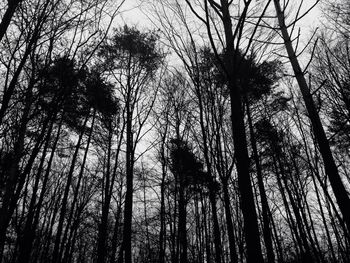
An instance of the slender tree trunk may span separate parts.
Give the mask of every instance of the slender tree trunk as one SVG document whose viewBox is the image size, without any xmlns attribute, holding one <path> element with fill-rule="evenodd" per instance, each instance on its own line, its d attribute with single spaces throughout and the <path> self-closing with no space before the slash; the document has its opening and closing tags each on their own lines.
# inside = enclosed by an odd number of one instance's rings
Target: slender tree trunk
<svg viewBox="0 0 350 263">
<path fill-rule="evenodd" d="M 270 225 L 270 216 L 269 218 L 270 210 L 264 184 L 262 171 L 259 158 L 256 141 L 251 115 L 249 103 L 247 98 L 245 98 L 245 104 L 246 102 L 248 120 L 250 135 L 251 146 L 253 151 L 253 155 L 255 163 L 257 174 L 257 178 L 261 201 L 262 210 L 263 224 L 263 232 L 264 240 L 266 248 L 268 263 L 275 263 L 275 257 L 273 249 L 272 236 Z"/>
<path fill-rule="evenodd" d="M 166 168 L 166 162 L 167 162 L 166 158 L 165 147 L 166 139 L 168 128 L 168 123 L 165 123 L 166 127 L 165 128 L 163 136 L 162 134 L 161 154 L 162 176 L 160 188 L 161 193 L 160 208 L 160 223 L 159 244 L 159 263 L 163 263 L 165 259 L 165 241 L 164 243 L 166 230 L 165 221 L 165 190 Z"/>
<path fill-rule="evenodd" d="M 47 165 L 45 173 L 43 180 L 41 191 L 38 201 L 33 220 L 32 229 L 32 231 L 35 231 L 39 223 L 39 221 L 41 213 L 42 205 L 44 201 L 44 197 L 47 190 L 47 186 L 49 179 L 50 172 L 57 146 L 60 137 L 63 120 L 63 115 L 65 114 L 62 114 L 61 119 L 58 125 L 57 133 L 52 147 L 50 156 Z M 35 235 L 31 235 L 31 239 L 27 242 L 26 246 L 31 247 L 29 246 L 33 246 Z M 48 217 L 44 217 L 45 219 Z M 30 249 L 28 248 L 28 250 L 32 250 Z M 24 259 L 26 258 L 25 256 Z"/>
<path fill-rule="evenodd" d="M 296 157 L 292 155 L 292 151 L 290 154 L 291 156 L 293 167 L 294 165 L 295 176 L 291 176 L 290 179 L 292 186 L 294 189 L 295 196 L 297 209 L 300 211 L 302 222 L 304 222 L 305 230 L 305 234 L 309 241 L 310 246 L 313 251 L 314 259 L 319 262 L 324 262 L 323 258 L 315 231 L 314 226 L 312 219 L 309 205 L 307 201 L 307 197 L 305 192 L 303 188 L 302 189 L 302 184 L 300 176 L 301 172 L 297 163 L 296 162 Z M 308 222 L 307 215 L 309 217 L 310 223 L 309 225 Z M 311 235 L 314 234 L 314 237 Z"/>
<path fill-rule="evenodd" d="M 120 217 L 122 209 L 121 206 L 122 205 L 121 202 L 118 206 L 117 211 L 115 217 L 115 221 L 113 234 L 111 250 L 111 256 L 110 263 L 115 263 L 115 258 L 117 249 L 118 241 L 119 227 L 120 221 Z M 120 199 L 121 201 L 121 197 L 120 195 Z"/>
<path fill-rule="evenodd" d="M 212 259 L 210 234 L 209 235 L 210 230 L 208 228 L 208 220 L 206 215 L 208 210 L 207 208 L 206 199 L 204 198 L 202 192 L 200 197 L 201 203 L 201 211 L 203 216 L 204 232 L 204 241 L 205 251 L 206 257 L 203 257 L 204 259 L 206 258 L 206 262 L 210 263 L 211 261 L 212 263 L 211 257 Z"/>
<path fill-rule="evenodd" d="M 210 186 L 209 193 L 209 199 L 212 211 L 212 217 L 213 225 L 214 237 L 215 257 L 215 261 L 216 263 L 220 263 L 221 262 L 222 252 L 222 248 L 220 230 L 218 218 L 217 213 L 218 213 L 217 209 L 216 196 L 214 188 L 214 186 Z"/>
<path fill-rule="evenodd" d="M 223 149 L 222 151 L 221 144 L 222 142 L 220 133 L 221 127 L 220 127 L 222 120 L 217 120 L 216 118 L 215 123 L 217 132 L 216 137 L 216 157 L 218 162 L 217 166 L 217 170 L 220 178 L 221 178 L 221 182 L 223 194 L 223 200 L 224 208 L 226 223 L 228 239 L 229 247 L 229 252 L 230 262 L 234 263 L 238 263 L 238 257 L 236 247 L 236 240 L 233 221 L 232 220 L 232 215 L 230 203 L 230 197 L 228 189 L 228 180 L 231 174 L 231 169 L 224 168 L 228 165 L 223 164 L 225 161 L 222 155 Z"/>
<path fill-rule="evenodd" d="M 332 260 L 332 262 L 336 262 L 336 258 L 334 248 L 333 243 L 331 239 L 330 232 L 328 226 L 328 224 L 325 217 L 325 213 L 323 209 L 323 205 L 324 205 L 321 201 L 321 199 L 317 185 L 314 176 L 311 176 L 312 178 L 313 183 L 317 199 L 320 211 L 320 214 L 322 218 L 323 226 L 325 230 L 327 238 L 328 245 L 331 252 Z"/>
<path fill-rule="evenodd" d="M 236 250 L 236 244 L 234 232 L 234 228 L 232 220 L 232 215 L 231 211 L 229 193 L 227 187 L 227 182 L 226 182 L 222 185 L 223 189 L 223 195 L 225 211 L 226 222 L 229 242 L 230 256 L 230 262 L 234 263 L 238 262 L 238 258 Z"/>
<path fill-rule="evenodd" d="M 111 199 L 112 197 L 112 193 L 110 193 L 111 177 L 110 169 L 111 157 L 112 138 L 113 134 L 110 128 L 108 138 L 108 142 L 106 172 L 104 176 L 103 196 L 102 207 L 102 212 L 101 221 L 99 227 L 98 239 L 97 262 L 100 263 L 104 263 L 106 256 L 106 250 L 105 246 L 107 238 L 108 220 Z"/>
<path fill-rule="evenodd" d="M 34 85 L 34 76 L 30 82 L 26 92 L 25 99 L 25 103 L 23 111 L 20 122 L 20 126 L 17 132 L 17 137 L 14 146 L 13 151 L 13 155 L 8 173 L 7 174 L 7 179 L 5 191 L 2 201 L 0 212 L 0 263 L 1 263 L 2 259 L 6 236 L 6 232 L 17 203 L 18 198 L 16 192 L 20 192 L 25 182 L 25 174 L 22 174 L 19 168 L 20 162 L 23 156 L 25 137 L 27 129 L 27 125 L 29 120 L 29 116 L 32 103 L 32 93 Z M 36 153 L 33 149 L 32 155 Z"/>
<path fill-rule="evenodd" d="M 179 187 L 179 205 L 178 232 L 180 255 L 180 263 L 187 263 L 188 261 L 187 248 L 187 226 L 186 228 L 187 222 L 186 201 L 184 181 L 183 175 L 177 175 L 181 178 L 179 178 L 180 182 Z"/>
<path fill-rule="evenodd" d="M 83 178 L 85 166 L 87 159 L 89 149 L 95 122 L 96 114 L 96 109 L 94 109 L 92 114 L 92 118 L 91 125 L 89 132 L 84 155 L 83 158 L 82 163 L 78 177 L 78 181 L 75 189 L 73 199 L 71 203 L 70 213 L 69 214 L 66 226 L 63 237 L 63 240 L 68 240 L 70 239 L 67 239 L 69 230 L 74 231 L 74 228 L 70 229 L 76 207 L 75 208 L 78 198 L 78 194 L 79 196 L 81 182 Z M 62 255 L 64 251 L 64 246 L 62 246 L 60 250 L 59 257 L 62 258 Z"/>
<path fill-rule="evenodd" d="M 313 258 L 307 238 L 304 227 L 303 221 L 300 214 L 302 212 L 296 204 L 289 185 L 288 184 L 287 178 L 291 176 L 286 173 L 284 165 L 281 158 L 282 152 L 283 152 L 279 145 L 275 144 L 274 138 L 271 138 L 271 143 L 275 154 L 275 158 L 281 174 L 280 178 L 284 185 L 280 191 L 286 191 L 289 198 L 290 203 L 296 220 L 296 227 L 295 231 L 297 232 L 299 229 L 300 245 L 303 249 L 304 253 L 302 253 L 302 262 L 313 262 Z"/>
<path fill-rule="evenodd" d="M 52 212 L 48 215 L 51 217 L 46 227 L 43 236 L 45 237 L 42 251 L 41 255 L 38 254 L 35 258 L 34 262 L 39 260 L 38 259 L 40 255 L 40 262 L 50 262 L 50 250 L 49 248 L 51 244 L 53 236 L 52 234 L 54 230 L 54 226 L 56 221 L 57 215 L 59 213 L 60 203 L 60 198 L 53 198 L 50 207 L 54 206 L 53 207 Z M 61 186 L 60 182 L 59 184 L 58 182 L 54 191 L 53 197 L 62 195 Z M 63 176 L 63 173 L 60 175 Z"/>
<path fill-rule="evenodd" d="M 280 174 L 276 158 L 273 155 L 272 160 L 273 158 L 273 164 L 277 181 L 277 184 L 281 194 L 283 203 L 286 210 L 288 224 L 291 231 L 295 246 L 296 250 L 296 254 L 299 256 L 304 253 L 304 249 L 297 229 L 296 224 L 292 215 L 284 189 L 281 178 L 283 175 Z"/>
<path fill-rule="evenodd" d="M 124 220 L 123 241 L 119 258 L 119 263 L 132 263 L 132 250 L 131 246 L 132 226 L 132 220 L 133 198 L 133 167 L 134 163 L 133 152 L 133 144 L 132 123 L 132 119 L 131 100 L 129 93 L 127 100 L 126 111 L 127 109 L 126 124 L 126 170 L 126 192 L 125 201 L 124 216 Z"/>
<path fill-rule="evenodd" d="M 212 210 L 212 216 L 214 235 L 215 255 L 215 259 L 216 263 L 221 263 L 222 250 L 221 237 L 217 214 L 216 194 L 215 193 L 214 184 L 216 181 L 215 177 L 212 173 L 212 166 L 209 157 L 209 153 L 207 135 L 207 130 L 205 126 L 204 119 L 204 113 L 202 95 L 200 90 L 201 88 L 198 83 L 196 86 L 196 92 L 199 104 L 200 123 L 203 140 L 203 151 L 206 165 L 209 179 L 210 178 L 211 182 L 209 182 L 209 197 Z"/>
<path fill-rule="evenodd" d="M 39 188 L 39 184 L 44 166 L 44 163 L 46 159 L 46 154 L 48 149 L 52 131 L 54 124 L 54 120 L 52 120 L 48 131 L 46 141 L 42 155 L 39 167 L 37 173 L 33 189 L 33 192 L 30 204 L 28 209 L 28 213 L 25 225 L 23 232 L 23 236 L 20 237 L 19 243 L 18 262 L 23 263 L 27 262 L 30 258 L 30 255 L 32 247 L 33 241 L 35 238 L 35 230 L 36 226 L 34 224 L 35 213 L 35 209 L 40 209 L 41 205 L 37 204 L 37 192 Z M 41 191 L 45 191 L 43 188 L 47 186 L 43 184 L 43 187 Z"/>
<path fill-rule="evenodd" d="M 71 162 L 70 169 L 67 175 L 67 181 L 65 187 L 61 204 L 61 206 L 58 225 L 57 227 L 55 240 L 53 253 L 52 256 L 52 262 L 56 263 L 60 263 L 61 262 L 61 258 L 59 256 L 60 249 L 61 243 L 61 237 L 63 229 L 63 225 L 66 214 L 68 199 L 68 197 L 70 189 L 76 162 L 81 144 L 84 133 L 85 128 L 89 117 L 87 116 L 84 121 L 83 127 L 83 131 L 79 134 L 79 136 Z"/>
<path fill-rule="evenodd" d="M 117 215 L 115 219 L 116 220 L 114 228 L 114 232 L 112 240 L 112 245 L 110 262 L 113 263 L 115 262 L 116 253 L 117 249 L 118 242 L 119 226 L 119 218 L 122 211 L 122 193 L 123 183 L 123 179 L 121 176 L 119 183 L 120 192 L 119 193 L 119 198 L 120 202 L 117 209 Z M 125 127 L 125 122 L 124 122 L 119 135 L 120 135 L 117 149 L 116 151 L 115 160 L 113 173 L 110 186 L 108 190 L 108 195 L 112 196 L 114 184 L 117 174 L 117 169 L 119 164 L 118 159 L 119 161 L 119 155 L 121 150 L 121 146 L 123 138 L 123 135 Z M 109 202 L 112 198 L 108 198 Z M 108 208 L 110 204 L 108 202 Z M 120 256 L 118 260 L 121 260 Z"/>
</svg>

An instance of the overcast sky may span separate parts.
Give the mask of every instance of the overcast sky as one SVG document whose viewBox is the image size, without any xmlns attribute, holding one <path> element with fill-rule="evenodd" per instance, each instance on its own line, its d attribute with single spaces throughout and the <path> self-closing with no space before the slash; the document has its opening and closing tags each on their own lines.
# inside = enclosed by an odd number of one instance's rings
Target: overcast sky
<svg viewBox="0 0 350 263">
<path fill-rule="evenodd" d="M 126 0 L 122 8 L 123 11 L 116 21 L 115 24 L 115 28 L 124 24 L 132 25 L 136 25 L 139 29 L 143 29 L 147 28 L 150 29 L 154 27 L 147 17 L 147 11 L 148 9 L 146 3 L 150 1 L 160 1 L 158 0 Z M 320 5 L 318 5 L 310 12 L 298 22 L 298 27 L 300 28 L 300 32 L 301 40 L 299 44 L 299 50 L 303 49 L 303 48 L 310 39 L 312 33 L 315 29 L 320 23 L 321 14 L 320 9 Z M 314 4 L 314 0 L 304 0 L 304 6 L 303 10 L 310 9 L 308 8 Z M 299 6 L 297 3 L 303 0 L 294 0 L 290 2 L 291 8 Z M 294 30 L 294 34 L 298 32 L 298 30 Z"/>
<path fill-rule="evenodd" d="M 147 17 L 144 13 L 147 9 L 145 3 L 150 0 L 126 0 L 124 4 L 122 9 L 123 11 L 120 18 L 117 23 L 123 23 L 136 25 L 142 27 L 152 27 L 152 25 L 149 21 Z M 321 17 L 320 8 L 320 4 L 315 8 L 297 24 L 304 29 L 308 30 L 313 29 L 318 25 Z M 306 2 L 304 9 L 305 10 L 315 2 L 308 0 L 303 2 Z M 294 3 L 296 1 L 290 1 Z M 157 1 L 159 0 L 152 0 Z"/>
</svg>

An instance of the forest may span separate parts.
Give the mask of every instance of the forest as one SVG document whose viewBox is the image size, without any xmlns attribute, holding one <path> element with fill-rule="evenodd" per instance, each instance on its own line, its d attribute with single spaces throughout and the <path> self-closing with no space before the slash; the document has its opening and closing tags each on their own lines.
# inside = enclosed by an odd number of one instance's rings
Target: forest
<svg viewBox="0 0 350 263">
<path fill-rule="evenodd" d="M 0 263 L 278 263 L 350 263 L 350 2 L 345 0 L 46 0 L 2 0 L 0 4 Z"/>
</svg>

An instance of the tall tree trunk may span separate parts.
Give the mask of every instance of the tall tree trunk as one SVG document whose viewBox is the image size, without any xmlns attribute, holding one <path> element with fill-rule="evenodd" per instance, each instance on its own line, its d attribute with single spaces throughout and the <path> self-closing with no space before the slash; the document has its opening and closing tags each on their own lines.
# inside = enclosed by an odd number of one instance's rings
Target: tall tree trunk
<svg viewBox="0 0 350 263">
<path fill-rule="evenodd" d="M 167 163 L 165 149 L 166 139 L 168 128 L 168 119 L 166 125 L 163 135 L 162 133 L 161 149 L 160 156 L 161 154 L 162 175 L 161 183 L 160 188 L 161 193 L 160 208 L 160 222 L 159 243 L 159 260 L 158 258 L 159 263 L 163 263 L 165 260 L 165 236 L 166 232 L 165 219 L 165 190 L 166 168 L 166 161 Z"/>
<path fill-rule="evenodd" d="M 263 259 L 260 241 L 260 237 L 258 225 L 258 220 L 254 200 L 249 169 L 249 158 L 248 153 L 243 111 L 242 106 L 242 98 L 234 76 L 236 75 L 235 64 L 236 51 L 234 49 L 234 42 L 231 18 L 229 10 L 229 2 L 226 0 L 221 0 L 221 5 L 226 43 L 226 51 L 225 64 L 229 86 L 231 103 L 231 113 L 232 129 L 235 153 L 236 165 L 237 170 L 240 195 L 241 208 L 244 221 L 244 229 L 245 239 L 247 246 L 247 263 L 263 263 Z"/>
<path fill-rule="evenodd" d="M 132 122 L 132 118 L 131 99 L 129 94 L 127 99 L 126 112 L 127 110 L 126 123 L 126 184 L 126 192 L 125 201 L 124 216 L 124 220 L 123 241 L 119 258 L 119 263 L 132 263 L 132 250 L 131 246 L 132 226 L 132 220 L 133 198 L 133 168 L 134 162 L 133 145 Z M 129 90 L 131 89 L 129 86 Z"/>
<path fill-rule="evenodd" d="M 337 201 L 340 210 L 343 216 L 343 219 L 346 224 L 349 232 L 350 228 L 350 200 L 348 194 L 342 181 L 333 157 L 329 143 L 316 108 L 308 85 L 296 55 L 286 26 L 284 13 L 281 8 L 279 0 L 274 0 L 274 3 L 278 19 L 279 25 L 283 38 L 287 53 L 304 100 L 305 105 L 312 125 L 315 137 L 319 147 L 320 152 L 322 156 L 326 173 L 330 181 L 331 186 Z"/>
</svg>

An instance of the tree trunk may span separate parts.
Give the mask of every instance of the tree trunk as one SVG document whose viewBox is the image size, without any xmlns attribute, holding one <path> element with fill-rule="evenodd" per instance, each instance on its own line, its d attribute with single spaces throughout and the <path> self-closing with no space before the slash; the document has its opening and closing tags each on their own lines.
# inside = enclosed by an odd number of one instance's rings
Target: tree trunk
<svg viewBox="0 0 350 263">
<path fill-rule="evenodd" d="M 83 130 L 79 135 L 79 136 L 71 162 L 70 169 L 67 175 L 67 181 L 65 187 L 61 204 L 61 206 L 58 225 L 57 227 L 55 240 L 53 253 L 52 256 L 52 262 L 59 263 L 61 262 L 61 257 L 60 259 L 59 254 L 61 247 L 61 237 L 63 229 L 63 225 L 66 214 L 68 198 L 69 193 L 70 189 L 76 162 L 84 133 L 85 128 L 88 120 L 88 116 L 84 119 Z"/>
<path fill-rule="evenodd" d="M 78 181 L 75 189 L 73 199 L 71 203 L 71 206 L 69 215 L 64 233 L 63 238 L 63 240 L 68 240 L 69 242 L 69 239 L 67 239 L 69 230 L 74 231 L 74 227 L 73 226 L 71 230 L 71 225 L 73 218 L 74 212 L 75 212 L 77 208 L 75 208 L 78 198 L 78 196 L 80 192 L 80 188 L 81 182 L 83 178 L 85 166 L 87 159 L 89 149 L 95 122 L 96 114 L 96 109 L 94 109 L 92 114 L 92 118 L 90 130 L 88 135 L 88 139 L 86 145 L 85 152 L 83 158 L 82 164 L 80 169 L 78 177 Z M 62 258 L 63 250 L 64 252 L 64 247 L 62 246 L 60 250 L 59 257 Z M 69 247 L 65 249 L 67 249 L 70 247 L 68 246 Z"/>
<path fill-rule="evenodd" d="M 104 176 L 104 182 L 102 198 L 102 210 L 101 221 L 99 226 L 98 239 L 97 262 L 98 263 L 105 263 L 106 251 L 105 244 L 106 244 L 108 224 L 108 218 L 112 193 L 109 192 L 111 183 L 111 175 L 110 170 L 112 139 L 112 130 L 109 130 L 108 142 L 106 172 Z"/>
<path fill-rule="evenodd" d="M 0 26 L 0 41 L 1 41 L 6 32 L 9 25 L 17 7 L 22 1 L 23 0 L 8 0 L 8 5 L 5 13 L 1 21 Z"/>
<path fill-rule="evenodd" d="M 133 146 L 132 121 L 132 115 L 130 96 L 129 94 L 127 101 L 126 109 L 127 113 L 126 120 L 126 166 L 126 194 L 125 198 L 124 219 L 123 242 L 120 253 L 119 258 L 119 263 L 132 263 L 132 250 L 131 246 L 132 226 L 132 220 L 133 198 L 133 167 L 134 163 Z"/>
<path fill-rule="evenodd" d="M 111 254 L 110 263 L 114 263 L 115 262 L 115 258 L 117 249 L 118 241 L 119 227 L 120 221 L 120 217 L 122 209 L 121 206 L 122 206 L 121 201 L 120 204 L 118 206 L 117 211 L 115 217 L 115 221 L 113 234 L 111 250 Z"/>
<path fill-rule="evenodd" d="M 23 112 L 21 118 L 17 136 L 14 146 L 11 160 L 11 164 L 8 172 L 7 173 L 7 181 L 5 185 L 6 186 L 4 195 L 2 200 L 2 204 L 0 210 L 0 263 L 2 259 L 5 242 L 7 228 L 9 224 L 17 203 L 19 197 L 16 193 L 20 192 L 25 182 L 25 174 L 21 173 L 19 166 L 23 155 L 26 131 L 27 131 L 27 125 L 29 120 L 30 108 L 31 110 L 34 82 L 34 76 L 30 82 L 26 92 Z M 36 152 L 34 149 L 32 155 L 36 156 Z"/>
<path fill-rule="evenodd" d="M 205 162 L 207 169 L 208 177 L 211 182 L 209 182 L 209 197 L 212 210 L 212 216 L 214 235 L 215 257 L 216 263 L 221 263 L 222 249 L 220 230 L 217 215 L 216 195 L 214 187 L 214 183 L 216 182 L 216 178 L 212 173 L 212 165 L 209 158 L 209 153 L 207 135 L 207 127 L 205 127 L 204 118 L 204 114 L 203 103 L 200 84 L 198 83 L 194 85 L 196 85 L 196 92 L 198 100 L 199 111 L 200 119 L 200 123 L 203 140 L 203 150 Z"/>
<path fill-rule="evenodd" d="M 251 146 L 253 151 L 253 155 L 255 163 L 257 175 L 258 186 L 260 194 L 262 210 L 263 224 L 263 235 L 267 254 L 267 258 L 269 263 L 275 263 L 275 257 L 273 249 L 272 236 L 270 225 L 270 216 L 269 218 L 270 210 L 264 184 L 262 171 L 259 158 L 256 141 L 251 115 L 249 103 L 247 98 L 245 98 L 245 101 L 247 109 L 247 114 L 249 127 L 250 135 Z"/>
<path fill-rule="evenodd" d="M 35 238 L 35 233 L 36 225 L 34 225 L 34 220 L 36 212 L 35 210 L 41 210 L 41 204 L 37 203 L 37 192 L 39 188 L 39 184 L 48 148 L 54 123 L 54 120 L 52 120 L 47 135 L 46 141 L 42 155 L 39 167 L 37 173 L 33 189 L 33 192 L 29 208 L 28 209 L 28 213 L 25 225 L 23 232 L 23 236 L 20 237 L 19 243 L 18 262 L 23 263 L 28 262 L 30 255 L 32 247 L 33 241 Z M 46 184 L 43 183 L 43 187 L 40 191 L 45 191 Z M 56 139 L 53 149 L 58 141 Z"/>
<path fill-rule="evenodd" d="M 236 248 L 236 244 L 234 232 L 234 228 L 232 220 L 232 215 L 231 211 L 229 194 L 228 189 L 227 182 L 226 182 L 222 184 L 223 190 L 223 195 L 225 211 L 226 222 L 229 242 L 230 256 L 230 262 L 234 263 L 238 262 L 238 258 Z"/>
<path fill-rule="evenodd" d="M 166 168 L 166 159 L 165 146 L 168 127 L 168 123 L 165 123 L 166 127 L 165 128 L 163 136 L 162 134 L 161 154 L 162 176 L 160 188 L 161 193 L 160 208 L 160 222 L 159 243 L 159 263 L 163 263 L 165 259 L 165 241 L 164 243 L 166 230 L 165 221 L 165 190 Z"/>
<path fill-rule="evenodd" d="M 183 175 L 177 175 L 181 178 L 179 178 L 180 182 L 179 187 L 179 209 L 178 228 L 179 248 L 180 249 L 179 254 L 180 252 L 180 263 L 187 263 L 188 259 L 187 252 L 187 226 L 186 228 L 187 222 L 186 203 L 185 190 L 183 181 L 184 181 Z"/>
<path fill-rule="evenodd" d="M 343 219 L 347 226 L 348 230 L 350 230 L 350 200 L 348 194 L 342 181 L 333 157 L 330 147 L 329 142 L 327 138 L 311 94 L 303 72 L 301 68 L 293 47 L 285 22 L 284 14 L 281 8 L 279 0 L 274 0 L 274 3 L 280 28 L 291 65 L 292 65 L 293 70 L 303 97 L 306 108 L 311 122 L 315 137 L 319 147 L 320 152 L 322 156 L 326 173 L 329 178 L 331 186 L 337 201 L 338 205 L 343 216 Z"/>
<path fill-rule="evenodd" d="M 235 153 L 236 165 L 238 177 L 238 182 L 240 194 L 241 209 L 243 214 L 245 239 L 247 246 L 247 263 L 263 263 L 263 258 L 261 248 L 257 214 L 256 212 L 249 170 L 249 158 L 248 153 L 243 111 L 242 106 L 242 98 L 234 76 L 236 75 L 235 68 L 235 54 L 231 18 L 229 11 L 229 4 L 227 0 L 221 0 L 221 4 L 226 42 L 226 70 L 230 92 L 231 106 L 231 113 L 232 129 Z"/>
</svg>

